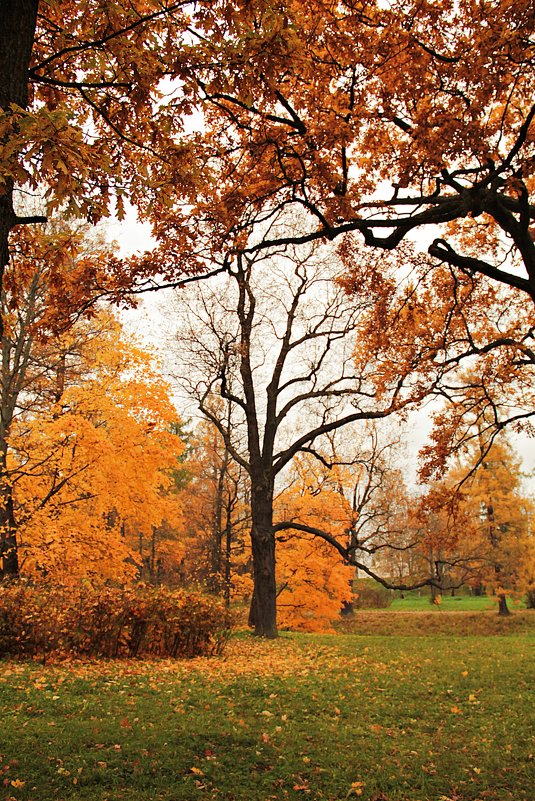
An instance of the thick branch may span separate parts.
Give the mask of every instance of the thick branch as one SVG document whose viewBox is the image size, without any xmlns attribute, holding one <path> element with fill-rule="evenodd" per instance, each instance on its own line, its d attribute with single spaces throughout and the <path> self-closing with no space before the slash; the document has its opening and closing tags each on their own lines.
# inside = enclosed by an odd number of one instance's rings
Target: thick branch
<svg viewBox="0 0 535 801">
<path fill-rule="evenodd" d="M 529 280 L 508 272 L 503 271 L 489 263 L 473 257 L 463 256 L 459 254 L 443 239 L 435 239 L 428 249 L 429 254 L 435 258 L 452 266 L 482 274 L 492 279 L 521 290 L 527 293 L 535 300 L 535 286 L 532 287 Z"/>
<path fill-rule="evenodd" d="M 442 584 L 431 577 L 411 584 L 394 583 L 377 574 L 367 565 L 357 560 L 352 552 L 353 549 L 344 546 L 332 535 L 320 529 L 302 524 L 288 521 L 276 523 L 273 527 L 274 533 L 286 530 L 294 530 L 313 535 L 329 543 L 343 558 L 346 562 L 364 572 L 383 586 L 388 589 L 404 591 L 416 590 L 426 586 L 434 586 L 440 589 L 442 588 Z"/>
</svg>

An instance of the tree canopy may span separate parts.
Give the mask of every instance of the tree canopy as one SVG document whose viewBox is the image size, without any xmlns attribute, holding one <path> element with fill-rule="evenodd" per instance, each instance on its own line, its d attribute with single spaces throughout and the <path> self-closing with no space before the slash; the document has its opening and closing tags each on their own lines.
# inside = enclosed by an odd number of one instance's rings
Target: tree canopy
<svg viewBox="0 0 535 801">
<path fill-rule="evenodd" d="M 17 4 L 4 2 L 0 44 L 2 204 L 0 208 L 2 263 L 6 262 L 8 230 L 35 218 L 13 210 L 14 189 L 44 187 L 50 208 L 64 206 L 95 221 L 115 208 L 120 215 L 127 197 L 152 224 L 160 250 L 130 268 L 138 275 L 166 277 L 172 280 L 228 262 L 233 252 L 358 232 L 365 244 L 392 250 L 416 229 L 429 229 L 427 247 L 436 259 L 535 294 L 535 248 L 531 235 L 533 218 L 534 12 L 529 0 L 490 0 L 456 4 L 398 0 L 392 3 L 313 0 L 305 6 L 297 0 L 275 4 L 270 0 L 207 0 L 194 4 L 164 0 L 116 0 L 105 2 L 25 0 Z M 304 213 L 298 230 L 265 230 L 265 223 L 298 208 Z"/>
<path fill-rule="evenodd" d="M 440 262 L 483 274 L 535 295 L 535 247 L 531 236 L 533 219 L 533 88 L 533 9 L 530 3 L 498 0 L 462 4 L 400 1 L 385 5 L 379 2 L 284 2 L 259 1 L 208 4 L 202 25 L 192 26 L 188 76 L 181 76 L 175 100 L 177 111 L 185 96 L 203 116 L 189 173 L 197 181 L 195 197 L 183 212 L 184 181 L 169 181 L 146 200 L 163 248 L 180 262 L 192 212 L 206 238 L 194 253 L 211 258 L 219 252 L 224 262 L 229 253 L 337 237 L 355 231 L 366 245 L 393 250 L 414 231 L 423 229 L 430 254 Z M 267 222 L 289 218 L 298 208 L 303 214 L 297 227 L 265 230 Z"/>
</svg>

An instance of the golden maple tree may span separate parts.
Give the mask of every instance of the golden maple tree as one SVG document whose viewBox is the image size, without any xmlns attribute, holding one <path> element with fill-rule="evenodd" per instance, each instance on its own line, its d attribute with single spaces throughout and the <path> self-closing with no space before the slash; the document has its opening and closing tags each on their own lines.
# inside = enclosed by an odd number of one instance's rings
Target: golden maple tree
<svg viewBox="0 0 535 801">
<path fill-rule="evenodd" d="M 94 306 L 107 279 L 106 261 L 111 252 L 110 247 L 98 235 L 88 236 L 88 225 L 67 224 L 64 220 L 53 220 L 44 231 L 43 226 L 19 228 L 13 240 L 9 263 L 3 274 L 3 287 L 0 311 L 2 319 L 0 405 L 0 517 L 2 564 L 2 574 L 16 575 L 18 571 L 15 542 L 12 485 L 7 464 L 11 428 L 23 409 L 35 411 L 55 403 L 62 394 L 67 362 L 75 362 L 82 344 L 83 330 L 80 326 L 71 338 L 65 336 L 81 318 L 90 319 L 94 312 Z"/>
<path fill-rule="evenodd" d="M 54 339 L 53 350 L 65 356 L 38 387 L 29 385 L 28 390 L 39 394 L 39 403 L 19 407 L 8 436 L 7 475 L 12 488 L 13 515 L 21 574 L 32 576 L 44 576 L 64 581 L 86 576 L 96 580 L 129 581 L 138 574 L 137 541 L 141 532 L 147 536 L 166 519 L 178 522 L 181 507 L 172 491 L 172 472 L 183 449 L 182 441 L 171 430 L 177 414 L 169 399 L 168 390 L 153 367 L 151 357 L 123 336 L 119 325 L 109 313 L 101 312 L 94 320 L 82 322 Z M 38 346 L 32 356 L 39 358 Z"/>
<path fill-rule="evenodd" d="M 108 262 L 113 248 L 86 225 L 54 218 L 45 226 L 20 227 L 13 238 L 9 262 L 3 276 L 0 405 L 0 528 L 1 576 L 19 575 L 19 547 L 24 526 L 26 543 L 30 518 L 34 532 L 39 530 L 47 542 L 45 519 L 63 520 L 63 530 L 76 539 L 86 522 L 89 527 L 85 536 L 88 543 L 90 527 L 102 528 L 98 518 L 104 511 L 89 512 L 92 503 L 86 503 L 87 516 L 79 515 L 78 535 L 72 517 L 83 499 L 97 505 L 96 498 L 110 492 L 115 480 L 106 475 L 114 465 L 103 460 L 101 473 L 91 470 L 100 448 L 119 459 L 121 436 L 137 441 L 136 418 L 141 425 L 143 414 L 140 398 L 136 398 L 136 380 L 149 408 L 153 408 L 158 431 L 164 418 L 170 425 L 175 414 L 164 385 L 158 390 L 159 379 L 149 358 L 135 342 L 126 342 L 114 317 L 97 306 L 109 278 Z M 123 482 L 116 487 L 118 513 L 111 504 L 106 513 L 126 521 L 125 512 L 128 494 L 139 497 L 137 516 L 146 529 L 152 504 L 158 510 L 163 503 L 148 492 L 146 511 L 142 511 L 140 481 L 133 461 Z M 147 457 L 153 447 L 156 460 L 158 449 L 149 429 L 147 444 L 136 443 Z M 147 489 L 159 476 L 157 465 L 147 462 Z M 162 467 L 170 463 L 162 449 Z M 124 538 L 117 539 L 117 546 L 124 551 Z M 118 414 L 125 409 L 123 424 Z M 169 454 L 176 453 L 175 446 L 169 448 Z M 107 572 L 114 570 L 111 559 Z M 110 394 L 100 397 L 106 388 Z"/>
<path fill-rule="evenodd" d="M 309 631 L 328 630 L 339 616 L 343 607 L 351 602 L 353 596 L 352 581 L 355 571 L 329 543 L 313 534 L 297 530 L 299 524 L 313 529 L 326 530 L 345 543 L 351 524 L 351 509 L 333 480 L 325 481 L 325 472 L 320 470 L 318 476 L 318 464 L 312 459 L 297 459 L 293 466 L 293 476 L 288 477 L 287 486 L 278 494 L 275 504 L 275 530 L 279 521 L 291 522 L 295 527 L 290 526 L 277 534 L 277 599 L 278 619 L 281 626 Z"/>
</svg>

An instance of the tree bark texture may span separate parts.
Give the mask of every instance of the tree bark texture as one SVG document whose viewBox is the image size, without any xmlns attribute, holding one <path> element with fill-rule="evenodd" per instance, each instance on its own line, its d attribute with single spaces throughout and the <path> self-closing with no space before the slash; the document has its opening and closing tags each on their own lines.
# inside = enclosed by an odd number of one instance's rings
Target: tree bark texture
<svg viewBox="0 0 535 801">
<path fill-rule="evenodd" d="M 498 612 L 500 616 L 507 616 L 511 614 L 507 604 L 507 598 L 505 594 L 499 594 L 498 597 L 499 607 Z"/>
<path fill-rule="evenodd" d="M 272 513 L 273 503 L 272 491 L 266 489 L 264 481 L 258 488 L 252 477 L 252 494 L 251 501 L 252 523 L 251 535 L 253 562 L 254 590 L 251 605 L 249 622 L 254 628 L 255 635 L 275 639 L 278 635 L 276 619 L 276 578 L 275 537 L 273 529 Z"/>
<path fill-rule="evenodd" d="M 28 74 L 35 34 L 38 5 L 38 0 L 0 0 L 0 108 L 5 112 L 10 110 L 11 103 L 26 109 L 29 101 L 28 88 Z M 13 183 L 11 179 L 5 179 L 6 190 L 0 197 L 0 292 L 3 284 L 3 275 L 9 259 L 9 234 L 16 222 L 16 216 L 13 209 Z M 3 334 L 3 322 L 0 318 L 0 338 Z"/>
<path fill-rule="evenodd" d="M 1 557 L 0 572 L 0 580 L 7 579 L 15 579 L 19 577 L 19 566 L 15 519 L 14 518 L 13 498 L 11 489 L 4 487 L 0 501 L 0 553 Z"/>
<path fill-rule="evenodd" d="M 38 0 L 0 0 L 0 107 L 6 111 L 13 102 L 24 109 L 28 106 L 28 74 L 35 34 L 38 6 Z"/>
<path fill-rule="evenodd" d="M 9 579 L 15 579 L 19 577 L 19 566 L 17 542 L 17 530 L 14 513 L 13 491 L 11 485 L 6 478 L 7 445 L 4 440 L 0 445 L 2 449 L 0 456 L 0 580 Z"/>
</svg>

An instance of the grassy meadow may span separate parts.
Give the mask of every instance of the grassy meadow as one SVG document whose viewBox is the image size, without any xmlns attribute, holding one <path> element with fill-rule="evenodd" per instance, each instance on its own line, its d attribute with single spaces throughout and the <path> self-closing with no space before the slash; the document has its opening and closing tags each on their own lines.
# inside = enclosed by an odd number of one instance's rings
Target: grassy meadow
<svg viewBox="0 0 535 801">
<path fill-rule="evenodd" d="M 0 764 L 3 799 L 26 801 L 200 801 L 341 800 L 359 798 L 365 801 L 532 801 L 535 797 L 535 668 L 535 613 L 519 612 L 504 622 L 491 613 L 473 613 L 483 621 L 470 632 L 471 614 L 377 612 L 355 614 L 353 630 L 329 635 L 284 634 L 277 642 L 265 642 L 241 632 L 231 641 L 224 655 L 210 659 L 47 664 L 3 661 L 0 677 Z M 433 621 L 442 621 L 440 630 L 433 629 Z"/>
<path fill-rule="evenodd" d="M 436 605 L 432 604 L 428 595 L 419 595 L 415 592 L 406 594 L 404 598 L 395 598 L 389 608 L 394 611 L 427 611 L 431 610 L 438 611 L 497 611 L 498 602 L 495 597 L 483 596 L 455 595 L 457 596 L 445 595 L 441 596 L 440 604 Z M 512 610 L 526 607 L 523 599 L 518 600 L 509 597 L 508 606 Z"/>
</svg>

